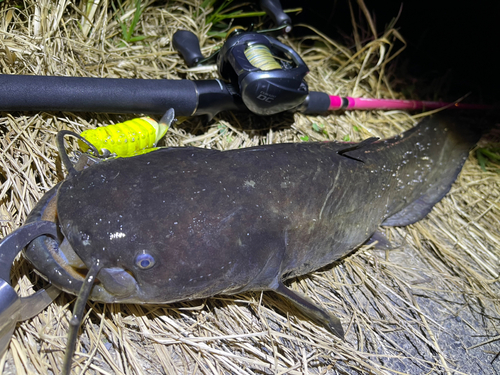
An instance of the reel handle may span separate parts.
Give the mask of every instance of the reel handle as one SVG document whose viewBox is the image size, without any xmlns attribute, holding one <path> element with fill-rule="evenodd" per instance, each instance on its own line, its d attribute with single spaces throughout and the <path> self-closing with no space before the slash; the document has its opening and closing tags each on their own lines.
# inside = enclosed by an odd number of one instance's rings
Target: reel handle
<svg viewBox="0 0 500 375">
<path fill-rule="evenodd" d="M 276 26 L 280 26 L 287 25 L 284 31 L 287 33 L 291 31 L 292 27 L 292 23 L 291 19 L 283 10 L 279 1 L 280 0 L 260 0 L 260 6 L 273 20 Z"/>
<path fill-rule="evenodd" d="M 173 45 L 175 49 L 182 55 L 188 67 L 193 67 L 197 65 L 204 57 L 201 52 L 198 39 L 196 35 L 190 31 L 184 30 L 179 30 L 174 33 L 173 38 Z"/>
</svg>

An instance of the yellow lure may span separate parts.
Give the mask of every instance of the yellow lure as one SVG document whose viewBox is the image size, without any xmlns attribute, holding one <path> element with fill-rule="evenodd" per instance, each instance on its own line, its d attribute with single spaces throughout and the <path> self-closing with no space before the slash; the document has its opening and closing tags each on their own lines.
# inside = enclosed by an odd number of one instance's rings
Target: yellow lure
<svg viewBox="0 0 500 375">
<path fill-rule="evenodd" d="M 165 115 L 159 123 L 153 119 L 148 117 L 137 118 L 117 124 L 86 130 L 80 135 L 92 144 L 103 154 L 106 150 L 119 157 L 126 157 L 135 155 L 139 153 L 149 152 L 166 133 L 173 119 L 173 114 L 167 119 L 171 121 L 165 121 Z M 84 142 L 79 140 L 78 143 L 81 150 L 85 152 L 90 148 Z"/>
</svg>

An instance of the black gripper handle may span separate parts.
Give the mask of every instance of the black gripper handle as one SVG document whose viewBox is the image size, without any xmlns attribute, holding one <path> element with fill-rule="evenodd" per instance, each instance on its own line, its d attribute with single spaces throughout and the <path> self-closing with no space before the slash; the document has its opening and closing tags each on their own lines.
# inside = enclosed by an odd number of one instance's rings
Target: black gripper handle
<svg viewBox="0 0 500 375">
<path fill-rule="evenodd" d="M 201 52 L 199 44 L 199 40 L 195 34 L 189 31 L 185 30 L 179 30 L 173 34 L 173 45 L 176 50 L 182 55 L 188 67 L 192 67 L 196 66 L 198 62 L 204 58 Z"/>
<path fill-rule="evenodd" d="M 272 18 L 276 25 L 277 26 L 289 25 L 285 30 L 285 32 L 291 31 L 291 26 L 292 24 L 291 19 L 283 10 L 279 1 L 280 0 L 260 0 L 260 5 L 263 10 Z"/>
</svg>

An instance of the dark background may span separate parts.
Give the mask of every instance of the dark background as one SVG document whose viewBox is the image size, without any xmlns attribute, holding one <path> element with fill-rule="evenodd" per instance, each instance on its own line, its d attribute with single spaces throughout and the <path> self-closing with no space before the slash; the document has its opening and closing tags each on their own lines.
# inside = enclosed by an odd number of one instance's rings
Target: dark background
<svg viewBox="0 0 500 375">
<path fill-rule="evenodd" d="M 407 42 L 407 48 L 397 60 L 398 73 L 402 79 L 415 78 L 416 95 L 428 97 L 423 99 L 442 99 L 453 100 L 470 93 L 469 102 L 497 103 L 500 99 L 500 72 L 500 5 L 500 1 L 481 1 L 467 2 L 443 0 L 424 0 L 418 1 L 386 0 L 382 1 L 364 0 L 376 23 L 377 30 L 380 36 L 390 21 L 401 13 L 395 26 Z M 336 40 L 345 42 L 345 37 L 353 34 L 348 0 L 310 0 L 306 1 L 292 0 L 282 0 L 282 8 L 303 7 L 303 13 L 291 16 L 294 24 L 305 23 L 312 25 Z M 351 2 L 358 21 L 364 19 L 355 0 Z M 304 28 L 296 28 L 293 32 L 297 34 L 303 33 Z M 437 92 L 429 92 L 434 88 Z M 444 86 L 438 85 L 444 82 Z"/>
</svg>

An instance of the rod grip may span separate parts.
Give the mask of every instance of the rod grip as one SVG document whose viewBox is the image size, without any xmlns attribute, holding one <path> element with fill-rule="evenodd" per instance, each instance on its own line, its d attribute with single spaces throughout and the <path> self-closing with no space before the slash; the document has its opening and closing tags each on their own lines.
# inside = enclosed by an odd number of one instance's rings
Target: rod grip
<svg viewBox="0 0 500 375">
<path fill-rule="evenodd" d="M 35 76 L 17 75 L 0 75 L 0 111 L 57 111 L 80 112 L 121 113 L 142 113 L 163 115 L 170 108 L 174 108 L 176 116 L 190 116 L 195 113 L 198 103 L 197 87 L 193 81 L 185 80 L 127 79 L 74 77 Z"/>
<path fill-rule="evenodd" d="M 320 92 L 310 91 L 304 103 L 299 107 L 299 111 L 306 114 L 316 114 L 325 112 L 329 110 L 330 104 L 330 96 L 324 92 Z"/>
</svg>

